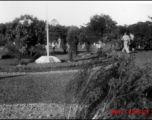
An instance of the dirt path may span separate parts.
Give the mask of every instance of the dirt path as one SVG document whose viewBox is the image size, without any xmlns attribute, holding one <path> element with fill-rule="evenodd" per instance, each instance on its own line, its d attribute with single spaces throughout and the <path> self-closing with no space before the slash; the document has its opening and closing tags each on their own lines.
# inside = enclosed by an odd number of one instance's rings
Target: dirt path
<svg viewBox="0 0 152 120">
<path fill-rule="evenodd" d="M 78 72 L 78 70 L 63 70 L 65 71 L 61 70 L 63 71 L 55 71 L 41 72 L 13 72 L 15 73 L 11 72 L 0 72 L 0 75 L 20 75 L 33 74 L 50 74 L 63 73 L 72 73 L 70 72 L 74 73 L 72 72 Z"/>
<path fill-rule="evenodd" d="M 70 105 L 60 104 L 51 103 L 51 104 L 38 103 L 32 104 L 19 104 L 7 105 L 9 104 L 5 105 L 6 104 L 0 105 L 0 119 L 60 119 L 64 118 L 65 120 L 65 116 L 67 116 L 69 112 Z M 75 104 L 71 105 L 73 109 L 73 110 L 70 115 L 72 116 L 74 112 L 75 105 L 73 105 Z"/>
</svg>

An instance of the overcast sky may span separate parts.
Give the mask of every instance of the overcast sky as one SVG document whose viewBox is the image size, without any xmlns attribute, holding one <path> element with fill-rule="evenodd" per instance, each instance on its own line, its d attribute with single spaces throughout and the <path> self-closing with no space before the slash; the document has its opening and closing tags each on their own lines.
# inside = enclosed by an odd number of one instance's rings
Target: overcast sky
<svg viewBox="0 0 152 120">
<path fill-rule="evenodd" d="M 34 15 L 32 16 L 36 17 L 41 20 L 46 20 L 46 5 L 48 9 L 48 21 L 50 22 L 54 19 L 56 19 L 59 23 L 59 24 L 68 26 L 70 25 L 74 25 L 79 26 L 87 23 L 90 21 L 90 17 L 96 14 L 98 15 L 103 14 L 110 15 L 112 19 L 116 21 L 118 25 L 122 25 L 127 24 L 127 25 L 136 23 L 140 21 L 146 22 L 144 21 L 151 20 L 147 17 L 152 15 L 152 1 L 46 1 L 0 1 L 0 23 L 10 22 L 15 19 L 15 18 L 25 14 Z"/>
</svg>

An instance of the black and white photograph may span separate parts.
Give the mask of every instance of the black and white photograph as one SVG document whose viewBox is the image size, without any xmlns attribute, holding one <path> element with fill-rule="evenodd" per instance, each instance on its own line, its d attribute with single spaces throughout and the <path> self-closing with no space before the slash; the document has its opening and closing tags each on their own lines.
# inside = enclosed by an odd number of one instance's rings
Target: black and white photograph
<svg viewBox="0 0 152 120">
<path fill-rule="evenodd" d="M 152 1 L 0 1 L 0 119 L 152 119 Z"/>
</svg>

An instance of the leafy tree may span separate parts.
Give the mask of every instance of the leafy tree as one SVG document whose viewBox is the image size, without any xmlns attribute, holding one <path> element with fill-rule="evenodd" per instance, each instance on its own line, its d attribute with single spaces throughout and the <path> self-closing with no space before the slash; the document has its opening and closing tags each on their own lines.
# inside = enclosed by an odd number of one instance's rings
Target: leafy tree
<svg viewBox="0 0 152 120">
<path fill-rule="evenodd" d="M 5 37 L 4 35 L 0 33 L 0 46 L 5 46 L 6 42 Z"/>
<path fill-rule="evenodd" d="M 77 47 L 79 40 L 78 42 L 79 34 L 79 28 L 75 26 L 71 26 L 68 31 L 67 37 L 66 37 L 69 47 L 69 53 L 70 51 L 69 59 L 72 60 L 73 59 L 72 55 L 74 54 L 76 57 L 77 53 Z"/>
<path fill-rule="evenodd" d="M 75 26 L 71 26 L 69 30 L 68 29 L 67 39 L 66 37 L 68 44 L 72 47 L 70 47 L 72 51 L 77 52 L 78 36 L 79 34 L 79 28 Z"/>
<path fill-rule="evenodd" d="M 106 33 L 110 33 L 108 34 L 113 35 L 115 31 L 117 22 L 113 20 L 112 19 L 109 15 L 103 15 L 104 21 L 105 19 L 106 27 L 104 31 Z"/>
<path fill-rule="evenodd" d="M 124 33 L 128 31 L 128 30 L 127 26 L 123 26 L 119 25 L 120 26 L 117 26 L 119 33 L 121 36 L 125 34 Z"/>
<path fill-rule="evenodd" d="M 63 50 L 64 53 L 66 53 L 67 47 L 67 40 L 66 39 L 69 27 L 63 26 L 57 26 L 60 27 L 59 32 L 58 30 L 59 34 L 59 35 L 61 39 L 61 46 Z"/>
<path fill-rule="evenodd" d="M 49 41 L 52 42 L 57 42 L 57 41 L 59 37 L 59 33 L 57 31 L 56 26 L 50 25 L 49 26 Z"/>
<path fill-rule="evenodd" d="M 9 29 L 7 31 L 7 38 L 8 42 L 7 42 L 6 46 L 9 51 L 10 54 L 11 52 L 11 55 L 15 56 L 19 61 L 19 66 L 20 64 L 21 58 L 23 57 L 23 53 L 24 55 L 27 51 L 26 52 L 27 46 L 27 45 L 26 41 L 29 37 L 27 33 L 27 31 L 26 27 L 29 27 L 27 26 L 26 25 L 24 29 L 24 25 L 16 23 L 17 22 L 13 22 L 9 27 Z"/>
<path fill-rule="evenodd" d="M 0 26 L 0 33 L 4 35 L 5 35 L 7 27 L 7 24 L 5 24 L 1 23 Z"/>
<path fill-rule="evenodd" d="M 81 26 L 80 30 L 79 39 L 80 44 L 82 44 L 86 42 L 87 40 L 87 36 L 86 38 L 87 34 L 86 36 L 87 32 L 85 31 L 87 31 L 86 27 Z"/>
<path fill-rule="evenodd" d="M 128 27 L 129 31 L 133 32 L 135 36 L 135 38 L 136 44 L 141 45 L 139 46 L 143 47 L 147 44 L 150 44 L 150 40 L 152 37 L 152 22 L 148 21 L 144 22 L 139 22 L 135 24 L 129 25 Z"/>
<path fill-rule="evenodd" d="M 92 17 L 91 17 L 90 21 L 87 25 L 88 33 L 91 33 L 92 38 L 94 35 L 93 41 L 95 42 L 99 40 L 102 40 L 103 41 L 104 39 L 101 38 L 105 36 L 113 35 L 116 28 L 116 24 L 117 24 L 116 22 L 112 20 L 112 18 L 108 15 L 100 14 L 102 15 L 95 15 Z M 104 41 L 104 43 L 105 42 L 107 41 Z"/>
<path fill-rule="evenodd" d="M 0 46 L 5 46 L 5 45 L 7 41 L 5 40 L 6 28 L 7 28 L 6 24 L 0 24 Z"/>
<path fill-rule="evenodd" d="M 90 26 L 90 28 L 94 33 L 95 34 L 100 37 L 102 36 L 106 27 L 106 22 L 103 17 L 103 16 L 96 15 L 94 16 L 90 19 L 89 28 Z"/>
<path fill-rule="evenodd" d="M 79 40 L 80 44 L 86 43 L 85 44 L 87 54 L 88 53 L 90 52 L 90 44 L 91 44 L 89 40 L 88 33 L 88 32 L 87 28 L 82 26 L 80 29 Z"/>
<path fill-rule="evenodd" d="M 30 55 L 34 55 L 37 52 L 35 48 L 35 45 L 40 44 L 45 44 L 46 42 L 46 38 L 45 25 L 46 25 L 44 21 L 41 21 L 34 17 L 29 15 L 24 15 L 19 18 L 17 18 L 12 22 L 9 25 L 8 23 L 6 39 L 10 42 L 17 44 L 15 45 L 21 44 L 18 46 L 22 47 L 21 46 L 25 47 L 26 45 L 26 54 Z"/>
<path fill-rule="evenodd" d="M 149 29 L 149 27 L 147 23 L 145 22 L 139 22 L 136 24 L 134 24 L 127 27 L 131 30 L 129 31 L 133 31 L 135 35 L 141 38 L 142 40 L 145 36 L 149 36 L 150 32 L 148 29 Z"/>
</svg>

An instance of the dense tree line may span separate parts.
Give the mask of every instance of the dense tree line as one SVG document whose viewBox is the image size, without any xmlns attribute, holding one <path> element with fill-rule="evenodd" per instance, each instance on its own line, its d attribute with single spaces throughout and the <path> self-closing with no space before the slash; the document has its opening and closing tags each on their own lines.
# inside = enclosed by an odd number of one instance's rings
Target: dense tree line
<svg viewBox="0 0 152 120">
<path fill-rule="evenodd" d="M 137 46 L 139 46 L 145 49 L 151 49 L 152 47 L 152 22 L 148 21 L 144 22 L 139 22 L 135 24 L 131 25 L 128 26 L 129 31 L 133 32 L 135 34 L 136 40 L 135 38 Z"/>
<path fill-rule="evenodd" d="M 72 43 L 73 44 L 77 45 L 78 43 L 82 44 L 85 43 L 87 47 L 87 51 L 89 51 L 89 45 L 99 41 L 99 40 L 106 43 L 109 42 L 114 42 L 123 35 L 125 31 L 131 32 L 135 35 L 135 39 L 138 46 L 139 45 L 145 44 L 145 40 L 147 43 L 151 43 L 152 35 L 152 23 L 151 21 L 141 22 L 127 26 L 127 25 L 122 26 L 118 26 L 116 22 L 108 15 L 100 14 L 102 15 L 95 15 L 90 18 L 90 22 L 87 23 L 86 26 L 81 26 L 80 28 L 72 26 L 63 26 L 59 25 L 53 26 L 54 25 L 49 25 L 49 39 L 50 43 L 54 41 L 54 42 L 58 42 L 59 37 L 61 40 L 61 45 L 64 51 L 65 52 L 66 52 L 67 46 L 68 41 L 73 47 Z M 23 15 L 11 22 L 3 24 L 2 22 L 0 25 L 0 45 L 2 46 L 6 45 L 6 46 L 10 45 L 16 47 L 15 49 L 22 51 L 21 53 L 27 54 L 30 55 L 34 55 L 38 49 L 37 50 L 37 46 L 40 47 L 44 46 L 46 43 L 46 21 L 40 20 L 37 18 L 30 15 Z M 76 36 L 71 32 L 73 28 L 78 28 L 74 30 L 78 31 L 77 32 Z M 76 37 L 78 42 L 74 43 L 75 39 Z M 150 18 L 149 16 L 150 20 L 152 20 L 151 16 Z M 27 50 L 22 50 L 23 48 Z M 75 37 L 71 36 L 74 35 Z"/>
</svg>

